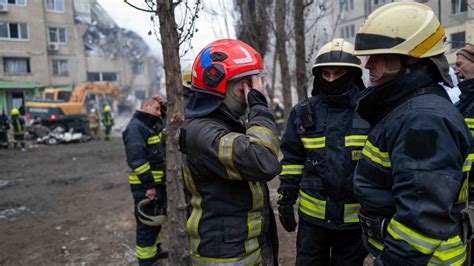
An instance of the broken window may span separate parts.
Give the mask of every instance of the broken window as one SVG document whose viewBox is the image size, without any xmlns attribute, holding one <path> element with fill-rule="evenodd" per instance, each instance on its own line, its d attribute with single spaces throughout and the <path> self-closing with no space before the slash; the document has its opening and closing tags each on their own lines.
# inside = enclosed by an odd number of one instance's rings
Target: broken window
<svg viewBox="0 0 474 266">
<path fill-rule="evenodd" d="M 64 12 L 64 0 L 45 0 L 46 4 L 46 10 L 50 12 L 60 12 L 60 13 Z"/>
<path fill-rule="evenodd" d="M 28 38 L 28 28 L 26 23 L 12 23 L 8 22 L 0 21 L 0 38 L 9 39 L 18 39 L 27 40 Z"/>
<path fill-rule="evenodd" d="M 65 76 L 69 75 L 68 68 L 68 61 L 66 60 L 57 60 L 53 59 L 52 61 L 53 75 Z"/>
<path fill-rule="evenodd" d="M 142 61 L 136 61 L 132 63 L 132 71 L 134 75 L 139 75 L 144 74 L 144 65 Z"/>
<path fill-rule="evenodd" d="M 28 58 L 18 58 L 4 57 L 3 60 L 4 73 L 9 74 L 27 74 L 31 73 L 30 63 L 30 59 Z"/>
<path fill-rule="evenodd" d="M 66 42 L 66 33 L 65 28 L 57 27 L 49 27 L 49 42 L 52 43 L 58 43 L 65 44 Z"/>
</svg>

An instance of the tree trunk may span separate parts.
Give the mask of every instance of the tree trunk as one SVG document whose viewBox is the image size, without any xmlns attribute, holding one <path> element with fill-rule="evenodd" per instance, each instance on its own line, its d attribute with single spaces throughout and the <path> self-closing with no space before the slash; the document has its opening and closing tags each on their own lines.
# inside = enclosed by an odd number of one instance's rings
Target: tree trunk
<svg viewBox="0 0 474 266">
<path fill-rule="evenodd" d="M 179 130 L 183 123 L 184 119 L 184 111 L 182 93 L 180 60 L 179 55 L 179 39 L 172 0 L 157 0 L 157 14 L 159 18 L 160 33 L 164 64 L 167 96 L 168 104 L 167 108 L 166 133 L 166 169 L 168 200 L 168 214 L 169 220 L 166 226 L 169 236 L 167 244 L 170 252 L 170 257 L 169 261 L 170 265 L 189 265 L 189 242 L 185 231 L 187 217 L 182 174 L 181 173 L 181 156 L 178 149 L 179 145 Z"/>
<path fill-rule="evenodd" d="M 280 65 L 282 86 L 283 99 L 284 107 L 284 120 L 287 121 L 287 118 L 292 108 L 291 86 L 291 82 L 289 70 L 288 60 L 286 48 L 286 33 L 285 29 L 286 11 L 286 0 L 276 0 L 275 12 L 276 28 L 276 48 Z"/>
<path fill-rule="evenodd" d="M 294 29 L 295 35 L 296 57 L 296 88 L 299 102 L 305 99 L 307 95 L 307 87 L 306 64 L 306 58 L 305 39 L 304 6 L 304 0 L 293 0 L 294 8 Z"/>
</svg>

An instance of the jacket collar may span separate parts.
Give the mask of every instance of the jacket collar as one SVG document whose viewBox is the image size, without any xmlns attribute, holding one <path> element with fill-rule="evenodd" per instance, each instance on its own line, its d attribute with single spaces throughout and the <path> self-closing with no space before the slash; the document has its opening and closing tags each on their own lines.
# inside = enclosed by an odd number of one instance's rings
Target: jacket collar
<svg viewBox="0 0 474 266">
<path fill-rule="evenodd" d="M 349 90 L 340 95 L 326 95 L 321 89 L 320 93 L 321 99 L 324 103 L 326 103 L 331 107 L 352 107 L 356 106 L 358 101 L 360 98 L 361 94 L 359 90 L 356 86 L 354 86 Z"/>
<path fill-rule="evenodd" d="M 150 127 L 154 128 L 153 127 L 162 119 L 160 117 L 152 115 L 148 113 L 139 110 L 138 109 L 134 115 L 135 118 L 141 121 Z"/>
<path fill-rule="evenodd" d="M 474 79 L 471 79 L 467 80 L 463 80 L 462 82 L 458 83 L 458 86 L 462 93 L 462 95 L 466 95 L 474 94 Z"/>
</svg>

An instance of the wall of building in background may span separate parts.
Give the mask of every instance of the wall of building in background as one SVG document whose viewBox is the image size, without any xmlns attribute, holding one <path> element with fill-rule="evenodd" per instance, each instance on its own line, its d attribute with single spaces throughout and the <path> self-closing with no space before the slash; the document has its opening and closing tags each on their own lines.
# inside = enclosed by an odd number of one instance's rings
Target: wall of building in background
<svg viewBox="0 0 474 266">
<path fill-rule="evenodd" d="M 135 95 L 135 87 L 141 95 L 143 90 L 148 95 L 159 91 L 158 60 L 151 56 L 148 47 L 140 37 L 133 32 L 119 28 L 95 0 L 0 0 L 0 109 L 8 110 L 23 106 L 28 99 L 38 97 L 41 89 L 47 87 L 55 87 L 72 88 L 77 84 L 87 81 L 104 80 L 114 81 L 124 93 Z"/>
</svg>

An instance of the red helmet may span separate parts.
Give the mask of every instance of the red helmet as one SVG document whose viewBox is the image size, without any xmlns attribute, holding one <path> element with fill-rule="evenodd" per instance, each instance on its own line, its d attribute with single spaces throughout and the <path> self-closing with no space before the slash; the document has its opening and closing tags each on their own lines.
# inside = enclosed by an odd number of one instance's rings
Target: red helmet
<svg viewBox="0 0 474 266">
<path fill-rule="evenodd" d="M 194 62 L 192 69 L 192 90 L 213 94 L 224 97 L 226 90 L 227 81 L 251 75 L 260 74 L 263 68 L 263 63 L 260 54 L 250 46 L 242 41 L 230 39 L 222 39 L 213 42 L 208 45 L 199 53 Z"/>
</svg>

